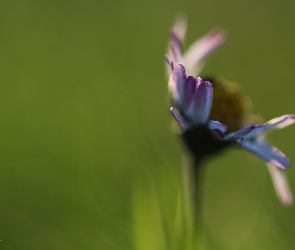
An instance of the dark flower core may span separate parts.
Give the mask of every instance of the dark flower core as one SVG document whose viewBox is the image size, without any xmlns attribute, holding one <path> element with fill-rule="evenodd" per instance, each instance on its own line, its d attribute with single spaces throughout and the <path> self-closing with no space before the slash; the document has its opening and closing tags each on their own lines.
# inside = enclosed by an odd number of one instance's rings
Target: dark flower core
<svg viewBox="0 0 295 250">
<path fill-rule="evenodd" d="M 217 153 L 226 148 L 230 145 L 230 141 L 223 141 L 217 138 L 209 129 L 207 125 L 200 125 L 202 126 L 197 126 L 188 130 L 185 131 L 182 136 L 188 148 L 192 154 L 192 156 L 196 159 L 193 159 L 197 162 L 200 162 L 202 160 L 207 156 Z"/>
</svg>

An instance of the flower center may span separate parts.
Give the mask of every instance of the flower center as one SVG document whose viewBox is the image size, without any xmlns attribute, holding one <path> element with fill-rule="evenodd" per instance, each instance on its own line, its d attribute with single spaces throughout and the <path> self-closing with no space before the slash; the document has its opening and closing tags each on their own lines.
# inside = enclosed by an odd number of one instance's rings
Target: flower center
<svg viewBox="0 0 295 250">
<path fill-rule="evenodd" d="M 238 84 L 234 82 L 228 81 L 222 78 L 209 77 L 205 77 L 205 81 L 210 81 L 213 86 L 213 101 L 210 115 L 210 119 L 218 121 L 226 125 L 228 129 L 227 130 L 228 133 L 236 131 L 242 128 L 246 121 L 249 111 L 251 104 L 251 102 L 249 98 L 241 93 Z"/>
</svg>

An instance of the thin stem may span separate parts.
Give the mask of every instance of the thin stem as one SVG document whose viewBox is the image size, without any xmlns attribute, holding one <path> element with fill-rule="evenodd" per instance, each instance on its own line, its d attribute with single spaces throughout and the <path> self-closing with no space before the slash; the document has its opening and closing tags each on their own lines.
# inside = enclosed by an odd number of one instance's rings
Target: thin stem
<svg viewBox="0 0 295 250">
<path fill-rule="evenodd" d="M 196 160 L 195 157 L 190 157 L 189 164 L 186 160 L 186 164 L 184 166 L 184 175 L 185 179 L 186 189 L 187 198 L 189 202 L 189 208 L 191 216 L 193 219 L 192 228 L 193 236 L 196 241 L 201 241 L 202 236 L 203 232 L 203 219 L 202 192 L 202 186 L 201 168 L 202 168 L 200 160 Z"/>
<path fill-rule="evenodd" d="M 199 159 L 194 159 L 194 160 L 191 165 L 191 172 L 192 178 L 191 178 L 193 182 L 191 187 L 192 191 L 191 192 L 193 196 L 192 198 L 193 200 L 193 209 L 194 215 L 193 213 L 194 219 L 194 230 L 199 241 L 201 239 L 203 232 L 204 221 L 203 214 L 203 184 L 202 171 L 201 160 Z"/>
</svg>

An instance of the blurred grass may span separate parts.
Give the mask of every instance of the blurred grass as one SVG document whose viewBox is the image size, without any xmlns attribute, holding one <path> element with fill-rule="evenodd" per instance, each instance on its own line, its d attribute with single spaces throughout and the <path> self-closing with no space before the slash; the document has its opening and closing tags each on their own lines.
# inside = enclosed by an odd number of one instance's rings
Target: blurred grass
<svg viewBox="0 0 295 250">
<path fill-rule="evenodd" d="M 168 37 L 168 30 L 176 13 L 185 12 L 189 18 L 188 43 L 215 26 L 223 27 L 229 31 L 229 41 L 213 56 L 204 70 L 204 74 L 216 74 L 241 83 L 245 93 L 252 97 L 255 107 L 255 112 L 260 113 L 267 119 L 287 113 L 294 113 L 293 82 L 293 69 L 295 53 L 292 49 L 295 38 L 293 30 L 293 3 L 289 1 L 196 1 L 111 1 L 5 1 L 0 2 L 0 66 L 1 70 L 0 127 L 1 134 L 0 153 L 1 164 L 0 185 L 0 249 L 113 249 L 191 249 L 190 219 L 182 192 L 181 161 L 181 149 L 177 137 L 171 133 L 171 120 L 164 73 L 164 55 Z M 232 151 L 209 162 L 206 168 L 204 202 L 205 218 L 207 222 L 206 234 L 206 249 L 294 249 L 295 242 L 293 236 L 295 214 L 293 208 L 283 208 L 277 201 L 263 163 L 243 152 Z M 271 135 L 271 139 L 294 161 L 293 127 Z M 292 188 L 295 179 L 294 170 L 288 170 Z"/>
</svg>

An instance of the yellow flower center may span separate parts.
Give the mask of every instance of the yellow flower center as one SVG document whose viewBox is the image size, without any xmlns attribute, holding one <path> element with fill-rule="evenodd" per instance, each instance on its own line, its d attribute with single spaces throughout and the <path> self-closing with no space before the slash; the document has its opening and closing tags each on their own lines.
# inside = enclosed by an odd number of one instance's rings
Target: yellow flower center
<svg viewBox="0 0 295 250">
<path fill-rule="evenodd" d="M 210 117 L 210 119 L 218 121 L 226 125 L 228 129 L 227 130 L 228 133 L 236 131 L 242 128 L 246 121 L 249 111 L 251 104 L 250 99 L 242 94 L 237 83 L 226 80 L 222 78 L 206 77 L 204 79 L 211 82 L 213 86 L 213 102 Z"/>
</svg>

